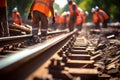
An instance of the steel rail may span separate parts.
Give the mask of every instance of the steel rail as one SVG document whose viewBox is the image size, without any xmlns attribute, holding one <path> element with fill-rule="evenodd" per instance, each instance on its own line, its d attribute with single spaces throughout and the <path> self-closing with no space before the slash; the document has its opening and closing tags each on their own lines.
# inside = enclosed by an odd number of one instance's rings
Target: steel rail
<svg viewBox="0 0 120 80">
<path fill-rule="evenodd" d="M 76 31 L 75 29 L 75 31 L 68 33 L 64 35 L 58 36 L 54 39 L 53 39 L 50 41 L 46 41 L 42 43 L 40 43 L 38 44 L 27 48 L 22 51 L 17 52 L 13 54 L 10 54 L 9 57 L 4 58 L 0 60 L 0 75 L 2 75 L 16 68 L 26 62 L 30 60 L 31 59 L 32 59 L 41 54 L 52 47 L 53 46 L 61 42 L 67 38 L 71 37 Z"/>
<path fill-rule="evenodd" d="M 0 47 L 3 47 L 5 45 L 12 45 L 14 43 L 25 42 L 23 41 L 30 40 L 32 38 L 32 34 L 27 34 L 29 35 L 24 35 L 16 36 L 4 37 L 0 38 Z M 62 30 L 60 31 L 48 32 L 48 37 L 50 35 L 59 34 L 67 32 L 66 30 Z M 40 33 L 39 36 L 41 35 Z"/>
</svg>

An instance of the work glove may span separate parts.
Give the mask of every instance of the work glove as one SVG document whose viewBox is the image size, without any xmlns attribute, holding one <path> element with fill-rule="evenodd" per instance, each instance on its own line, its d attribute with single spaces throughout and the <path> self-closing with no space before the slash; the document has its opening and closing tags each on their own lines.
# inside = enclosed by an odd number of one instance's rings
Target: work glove
<svg viewBox="0 0 120 80">
<path fill-rule="evenodd" d="M 28 16 L 28 20 L 31 20 L 32 18 L 31 13 L 29 13 Z"/>
<path fill-rule="evenodd" d="M 55 22 L 55 17 L 53 17 L 52 20 L 53 21 L 52 24 L 56 23 Z"/>
</svg>

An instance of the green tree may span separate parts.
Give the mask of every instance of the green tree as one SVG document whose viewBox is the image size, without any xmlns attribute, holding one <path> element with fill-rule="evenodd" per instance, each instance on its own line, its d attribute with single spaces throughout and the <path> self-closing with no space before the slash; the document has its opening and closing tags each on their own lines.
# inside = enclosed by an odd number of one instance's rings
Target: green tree
<svg viewBox="0 0 120 80">
<path fill-rule="evenodd" d="M 33 0 L 9 0 L 7 1 L 8 9 L 8 15 L 11 16 L 12 15 L 12 11 L 14 7 L 17 7 L 19 11 L 21 14 L 21 15 L 25 15 L 23 14 L 28 12 L 30 7 Z"/>
<path fill-rule="evenodd" d="M 91 8 L 96 6 L 96 5 L 100 7 L 101 9 L 105 10 L 106 13 L 108 13 L 111 19 L 114 20 L 120 21 L 120 12 L 119 14 L 120 9 L 119 5 L 120 1 L 118 0 L 72 0 L 75 1 L 78 6 L 79 7 L 85 11 L 86 10 L 91 14 Z M 8 4 L 7 2 L 8 6 L 8 15 L 11 16 L 12 14 L 12 9 L 15 7 L 17 7 L 21 14 L 22 15 L 24 15 L 26 13 L 27 14 L 30 8 L 31 4 L 33 0 L 7 0 Z M 57 4 L 54 4 L 54 8 L 58 10 L 60 14 L 61 13 L 65 11 L 68 11 L 68 4 L 63 8 L 61 10 Z M 89 15 L 91 16 L 93 15 Z"/>
</svg>

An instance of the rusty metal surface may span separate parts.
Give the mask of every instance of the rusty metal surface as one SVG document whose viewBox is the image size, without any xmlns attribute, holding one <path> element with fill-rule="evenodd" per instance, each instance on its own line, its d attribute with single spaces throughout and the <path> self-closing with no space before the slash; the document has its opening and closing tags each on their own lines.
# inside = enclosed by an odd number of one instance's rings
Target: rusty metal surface
<svg viewBox="0 0 120 80">
<path fill-rule="evenodd" d="M 14 69 L 25 63 L 33 58 L 38 56 L 39 55 L 43 55 L 41 54 L 48 50 L 52 48 L 54 46 L 60 43 L 62 43 L 62 41 L 64 41 L 68 38 L 69 39 L 71 35 L 75 33 L 73 32 L 65 34 L 64 34 L 50 39 L 45 41 L 42 43 L 37 44 L 27 48 L 21 51 L 19 51 L 15 53 L 8 55 L 10 56 L 0 60 L 0 65 L 1 63 L 0 68 L 0 74 L 2 75 L 6 75 L 6 73 L 12 71 L 12 69 Z"/>
<path fill-rule="evenodd" d="M 119 30 L 114 29 L 110 28 L 101 28 L 99 31 L 89 27 L 92 27 L 92 25 L 90 26 L 85 24 L 82 30 L 69 37 L 69 40 L 63 41 L 60 42 L 62 43 L 56 43 L 60 40 L 57 36 L 56 39 L 52 39 L 41 44 L 39 44 L 35 45 L 30 48 L 28 48 L 28 51 L 32 52 L 33 50 L 32 48 L 36 47 L 36 49 L 34 51 L 38 49 L 38 48 L 43 47 L 47 45 L 53 46 L 55 47 L 51 47 L 49 50 L 46 48 L 42 48 L 40 52 L 43 54 L 41 55 L 37 55 L 37 53 L 35 54 L 36 56 L 33 61 L 29 59 L 31 56 L 28 57 L 28 59 L 26 58 L 29 62 L 21 66 L 21 70 L 20 68 L 13 72 L 11 73 L 15 74 L 13 73 L 17 74 L 15 76 L 11 74 L 8 73 L 7 76 L 9 76 L 10 79 L 15 80 L 119 80 L 120 78 L 120 34 Z M 43 50 L 44 51 L 44 49 L 46 49 L 45 51 L 46 52 L 41 52 Z M 58 45 L 57 46 L 52 45 L 54 44 Z M 5 78 L 6 80 L 9 78 Z M 23 53 L 25 52 L 20 51 Z M 48 43 L 52 42 L 51 43 L 51 44 Z M 28 54 L 23 54 L 26 55 Z"/>
</svg>

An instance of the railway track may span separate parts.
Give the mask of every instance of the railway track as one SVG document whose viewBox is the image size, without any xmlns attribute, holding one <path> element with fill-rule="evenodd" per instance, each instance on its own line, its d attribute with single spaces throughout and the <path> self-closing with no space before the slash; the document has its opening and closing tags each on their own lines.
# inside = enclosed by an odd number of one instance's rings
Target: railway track
<svg viewBox="0 0 120 80">
<path fill-rule="evenodd" d="M 12 51 L 10 50 L 14 51 L 18 49 L 19 48 L 23 48 L 27 46 L 31 46 L 34 45 L 31 40 L 32 40 L 32 34 L 27 34 L 29 35 L 24 35 L 16 36 L 6 37 L 0 38 L 0 44 L 1 42 L 0 47 L 0 54 L 6 54 L 4 55 L 8 54 L 10 52 Z M 67 30 L 64 30 L 60 31 L 48 32 L 47 38 L 51 38 L 55 36 L 59 36 L 61 34 L 67 33 Z M 5 57 L 3 55 L 0 56 L 1 58 L 2 56 Z M 41 36 L 40 33 L 39 36 Z"/>
<path fill-rule="evenodd" d="M 99 80 L 111 80 L 120 79 L 119 74 L 120 76 L 120 64 L 119 66 L 120 58 L 120 47 L 119 49 L 120 45 L 119 39 L 120 35 L 119 31 L 110 31 L 110 29 L 102 29 L 102 31 L 98 30 L 87 29 L 87 27 L 84 27 L 82 31 L 75 31 L 51 38 L 42 43 L 37 44 L 16 52 L 8 57 L 4 58 L 0 60 L 0 79 L 3 80 L 94 80 L 92 79 Z"/>
<path fill-rule="evenodd" d="M 63 45 L 60 43 L 64 43 L 66 39 L 69 39 L 71 35 L 72 36 L 75 32 L 71 32 L 73 33 L 63 34 L 59 36 L 57 36 L 53 38 L 51 38 L 42 43 L 41 43 L 34 45 L 22 50 L 23 51 L 19 51 L 15 53 L 9 55 L 8 57 L 1 59 L 1 63 L 0 61 L 1 64 L 0 69 L 1 67 L 0 73 L 1 75 L 5 75 L 4 77 L 8 74 L 8 77 L 10 73 L 8 72 L 12 72 L 10 71 L 14 72 L 15 71 L 11 69 L 14 68 L 16 68 L 23 64 L 25 62 L 27 62 L 35 57 L 45 53 L 46 53 L 48 54 L 44 54 L 49 56 L 48 57 L 50 56 L 47 52 L 47 50 L 49 51 L 50 49 L 50 52 L 49 53 L 55 51 L 55 49 L 52 49 L 54 51 L 51 51 L 51 46 L 52 47 L 54 48 L 53 46 L 57 46 L 57 44 L 60 45 L 58 44 Z M 40 62 L 43 63 L 43 61 Z M 51 55 L 53 55 L 52 53 Z M 62 41 L 64 42 L 61 42 Z M 55 47 L 56 48 L 58 47 Z M 14 60 L 11 60 L 12 59 Z"/>
</svg>

